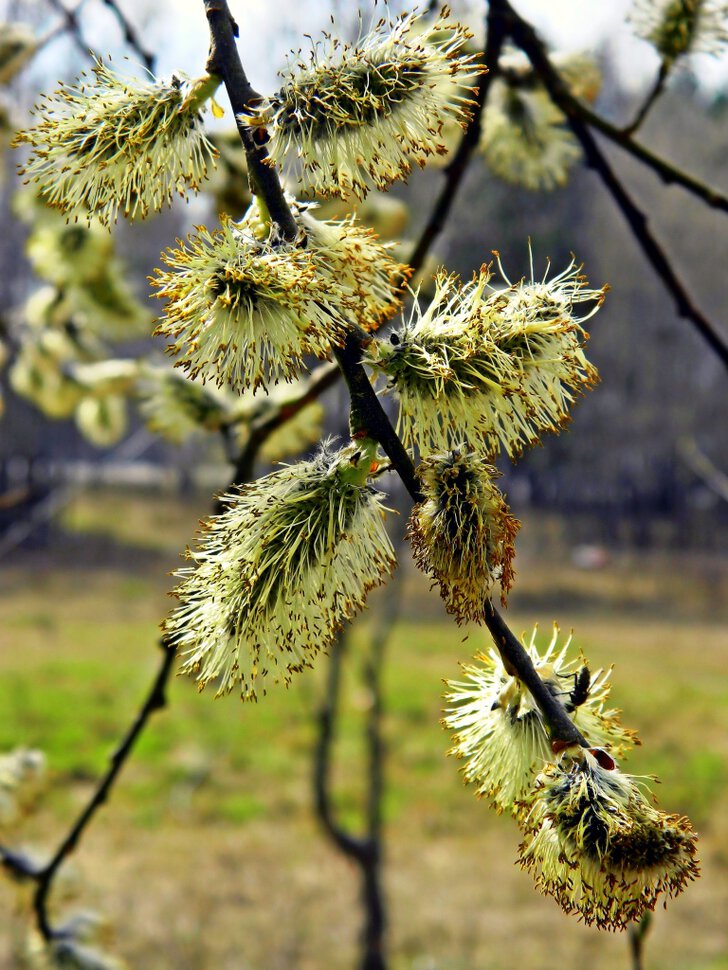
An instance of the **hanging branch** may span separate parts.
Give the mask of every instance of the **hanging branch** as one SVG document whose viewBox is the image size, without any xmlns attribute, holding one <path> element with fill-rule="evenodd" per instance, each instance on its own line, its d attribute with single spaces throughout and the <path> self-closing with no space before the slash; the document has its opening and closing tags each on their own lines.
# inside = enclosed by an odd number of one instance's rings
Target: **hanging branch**
<svg viewBox="0 0 728 970">
<path fill-rule="evenodd" d="M 365 913 L 365 920 L 362 932 L 362 970 L 385 970 L 383 948 L 386 917 L 380 875 L 381 847 L 379 824 L 372 826 L 373 813 L 379 819 L 381 792 L 381 748 L 372 749 L 372 736 L 378 739 L 380 707 L 373 704 L 369 717 L 368 733 L 370 742 L 369 773 L 368 823 L 365 835 L 358 837 L 348 832 L 336 819 L 330 795 L 330 771 L 340 695 L 341 663 L 346 650 L 346 635 L 342 632 L 330 652 L 325 695 L 318 716 L 319 731 L 314 754 L 314 796 L 316 813 L 326 833 L 342 853 L 358 865 L 362 879 L 362 900 Z"/>
<path fill-rule="evenodd" d="M 646 215 L 632 200 L 601 150 L 580 114 L 567 112 L 569 123 L 583 150 L 588 165 L 598 173 L 605 187 L 624 216 L 643 252 L 674 301 L 679 315 L 690 321 L 727 368 L 728 366 L 728 338 L 695 306 L 689 293 L 677 275 L 663 248 L 649 226 Z M 504 25 L 516 45 L 520 47 L 529 59 L 555 104 L 566 110 L 565 89 L 564 83 L 551 64 L 544 46 L 531 26 L 514 11 L 508 0 L 492 0 L 491 8 L 503 19 Z"/>
<path fill-rule="evenodd" d="M 382 593 L 382 605 L 375 615 L 368 655 L 364 665 L 363 676 L 369 695 L 366 729 L 368 756 L 367 774 L 366 831 L 362 837 L 352 836 L 336 819 L 330 793 L 330 773 L 338 712 L 341 664 L 347 647 L 345 632 L 340 635 L 330 654 L 325 696 L 318 717 L 319 731 L 314 756 L 314 791 L 316 812 L 327 834 L 344 855 L 353 860 L 360 867 L 362 882 L 362 897 L 365 919 L 362 935 L 362 970 L 385 970 L 384 937 L 387 921 L 381 877 L 382 851 L 382 807 L 384 788 L 384 745 L 381 728 L 383 713 L 383 704 L 381 678 L 384 650 L 399 610 L 401 586 L 392 582 Z"/>
<path fill-rule="evenodd" d="M 0 845 L 0 861 L 7 870 L 18 877 L 32 880 L 36 885 L 33 900 L 33 907 L 38 929 L 44 939 L 49 942 L 60 938 L 62 933 L 53 928 L 48 911 L 49 898 L 57 873 L 64 862 L 77 846 L 98 810 L 107 801 L 121 771 L 130 756 L 139 737 L 146 727 L 152 715 L 166 705 L 166 690 L 177 652 L 175 646 L 161 639 L 162 660 L 149 692 L 126 734 L 111 757 L 109 768 L 100 781 L 86 805 L 48 863 L 39 867 L 25 856 Z M 230 487 L 253 478 L 254 464 L 259 450 L 271 434 L 329 387 L 338 374 L 338 368 L 330 364 L 321 366 L 310 377 L 297 397 L 282 402 L 252 425 L 249 440 L 237 459 L 234 477 Z"/>
<path fill-rule="evenodd" d="M 412 461 L 387 416 L 364 370 L 361 360 L 363 346 L 369 337 L 351 329 L 343 347 L 335 349 L 334 353 L 350 392 L 352 429 L 366 434 L 380 444 L 415 502 L 422 498 Z M 506 665 L 528 686 L 550 729 L 554 740 L 567 744 L 587 745 L 586 741 L 536 672 L 531 659 L 507 626 L 494 606 L 490 603 L 489 610 L 492 614 L 489 627 Z M 253 103 L 260 96 L 250 87 L 235 44 L 237 29 L 226 0 L 203 0 L 211 32 L 211 52 L 207 68 L 223 77 L 236 115 L 246 110 L 247 98 Z M 287 203 L 275 167 L 265 164 L 265 150 L 254 141 L 248 129 L 238 123 L 250 170 L 253 174 L 253 192 L 261 196 L 273 219 L 278 223 L 282 238 L 292 241 L 297 235 L 297 228 Z"/>
<path fill-rule="evenodd" d="M 571 94 L 549 61 L 550 83 L 546 85 L 554 101 L 569 119 L 575 118 L 595 128 L 625 151 L 643 163 L 657 174 L 664 183 L 679 185 L 711 207 L 721 211 L 728 211 L 728 196 L 701 181 L 663 158 L 632 138 L 630 133 L 631 129 L 620 129 L 589 108 Z M 545 83 L 544 73 L 540 72 L 542 79 Z M 535 38 L 535 32 L 530 28 Z M 559 84 L 554 83 L 558 79 Z"/>
<path fill-rule="evenodd" d="M 576 121 L 593 127 L 657 174 L 664 183 L 679 185 L 711 207 L 723 211 L 728 211 L 728 196 L 701 181 L 663 158 L 632 138 L 634 123 L 626 128 L 619 128 L 594 111 L 573 95 L 559 73 L 550 60 L 545 47 L 532 26 L 517 14 L 508 0 L 497 0 L 493 7 L 493 15 L 499 20 L 506 32 L 528 57 L 536 73 L 548 91 L 553 101 L 571 122 Z"/>
</svg>

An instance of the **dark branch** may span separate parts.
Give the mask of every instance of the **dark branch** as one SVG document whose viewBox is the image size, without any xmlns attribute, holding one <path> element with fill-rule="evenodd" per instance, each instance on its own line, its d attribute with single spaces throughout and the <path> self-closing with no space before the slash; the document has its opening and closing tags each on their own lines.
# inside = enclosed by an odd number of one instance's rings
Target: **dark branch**
<svg viewBox="0 0 728 970">
<path fill-rule="evenodd" d="M 636 113 L 633 121 L 622 129 L 624 135 L 629 136 L 633 135 L 643 123 L 651 109 L 663 92 L 670 74 L 673 61 L 663 59 L 656 79 L 646 98 Z"/>
<path fill-rule="evenodd" d="M 335 364 L 327 363 L 318 367 L 302 385 L 300 392 L 296 395 L 273 406 L 268 410 L 250 422 L 247 441 L 235 456 L 230 459 L 234 464 L 232 486 L 250 481 L 254 476 L 254 466 L 261 448 L 272 434 L 295 416 L 306 406 L 316 400 L 327 390 L 334 385 L 342 374 Z M 221 429 L 226 448 L 230 451 L 231 445 L 234 440 L 234 428 L 238 421 L 234 420 Z M 214 512 L 221 512 L 224 506 L 219 498 L 214 507 Z"/>
<path fill-rule="evenodd" d="M 79 50 L 85 58 L 94 59 L 98 57 L 87 42 L 84 36 L 78 15 L 83 5 L 83 0 L 73 8 L 67 8 L 61 0 L 48 0 L 49 5 L 62 16 L 63 20 L 62 28 L 70 34 Z M 51 39 L 58 35 L 54 32 L 46 39 Z"/>
<path fill-rule="evenodd" d="M 711 207 L 728 212 L 728 196 L 707 185 L 656 154 L 632 138 L 629 129 L 620 129 L 592 110 L 572 95 L 562 77 L 550 61 L 545 47 L 532 27 L 518 15 L 507 0 L 497 0 L 493 7 L 514 41 L 526 54 L 554 102 L 564 113 L 570 121 L 593 127 L 656 173 L 667 184 L 678 184 Z"/>
<path fill-rule="evenodd" d="M 318 738 L 314 754 L 314 792 L 316 812 L 326 832 L 342 853 L 362 864 L 369 850 L 366 839 L 358 838 L 347 832 L 336 820 L 330 798 L 329 768 L 332 761 L 331 753 L 334 741 L 334 727 L 337 721 L 341 676 L 341 662 L 346 649 L 346 634 L 342 632 L 330 650 L 325 696 L 318 715 L 319 727 Z"/>
<path fill-rule="evenodd" d="M 679 185 L 711 207 L 723 211 L 728 211 L 728 196 L 711 187 L 650 150 L 630 136 L 629 131 L 618 128 L 577 100 L 564 87 L 565 95 L 561 92 L 557 101 L 555 89 L 552 95 L 553 99 L 569 118 L 575 118 L 595 128 L 625 151 L 642 162 L 651 169 L 667 184 L 675 184 Z"/>
<path fill-rule="evenodd" d="M 237 128 L 245 149 L 252 192 L 263 200 L 274 223 L 278 225 L 282 238 L 291 241 L 298 236 L 298 228 L 287 203 L 276 170 L 266 162 L 267 152 L 252 129 L 242 121 L 240 116 L 261 100 L 260 95 L 252 88 L 243 68 L 234 40 L 238 35 L 238 28 L 230 12 L 227 0 L 203 0 L 210 29 L 211 44 L 207 65 L 208 72 L 222 77 L 236 121 Z"/>
<path fill-rule="evenodd" d="M 649 227 L 646 216 L 632 200 L 601 150 L 581 114 L 567 111 L 570 125 L 584 152 L 587 164 L 597 172 L 603 183 L 627 221 L 634 236 L 651 265 L 674 301 L 679 314 L 690 321 L 725 365 L 728 367 L 728 340 L 694 304 L 688 291 L 677 275 L 660 243 Z M 492 0 L 491 7 L 501 15 L 514 41 L 526 54 L 556 104 L 565 109 L 563 82 L 551 64 L 544 46 L 531 26 L 520 18 L 507 0 Z"/>
</svg>

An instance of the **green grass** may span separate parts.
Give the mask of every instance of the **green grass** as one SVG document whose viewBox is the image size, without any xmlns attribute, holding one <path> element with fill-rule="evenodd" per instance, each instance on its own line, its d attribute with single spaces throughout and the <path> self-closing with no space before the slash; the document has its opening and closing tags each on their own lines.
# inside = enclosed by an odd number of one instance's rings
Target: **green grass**
<svg viewBox="0 0 728 970">
<path fill-rule="evenodd" d="M 311 818 L 311 758 L 326 658 L 298 678 L 288 691 L 275 691 L 255 706 L 197 691 L 186 678 L 172 678 L 167 709 L 154 715 L 115 790 L 75 856 L 82 905 L 98 905 L 113 918 L 119 937 L 118 949 L 134 966 L 181 970 L 209 967 L 352 967 L 359 923 L 357 874 L 332 848 Z M 443 679 L 458 677 L 458 663 L 488 645 L 482 631 L 462 632 L 449 621 L 424 581 L 407 572 L 401 620 L 387 645 L 384 680 L 387 787 L 385 802 L 387 890 L 391 908 L 393 970 L 528 967 L 629 968 L 625 939 L 583 928 L 533 891 L 530 878 L 512 865 L 519 836 L 509 819 L 499 818 L 465 788 L 439 722 Z M 194 508 L 101 494 L 84 500 L 74 513 L 78 527 L 99 535 L 114 512 L 114 528 L 94 550 L 94 568 L 79 567 L 73 540 L 57 562 L 30 558 L 0 572 L 0 751 L 21 744 L 42 747 L 49 761 L 50 786 L 18 838 L 44 848 L 55 843 L 83 804 L 147 691 L 158 662 L 158 621 L 168 607 L 169 571 L 201 512 Z M 516 595 L 510 617 L 517 632 L 539 622 L 546 635 L 554 618 L 575 629 L 575 641 L 595 666 L 615 664 L 612 700 L 643 739 L 625 767 L 636 774 L 658 774 L 661 807 L 690 815 L 701 833 L 704 878 L 656 919 L 647 947 L 649 967 L 713 970 L 728 966 L 728 933 L 721 915 L 728 903 L 728 700 L 725 614 L 708 611 L 692 574 L 664 555 L 616 564 L 601 574 L 574 574 L 575 596 L 568 599 L 569 568 L 525 555 L 521 600 Z M 360 678 L 372 610 L 353 630 L 344 664 L 343 716 L 338 726 L 332 778 L 337 817 L 356 832 L 362 823 L 367 697 Z M 0 926 L 0 967 L 13 931 Z M 639 602 L 626 605 L 625 589 L 641 590 Z M 677 576 L 685 594 L 676 599 L 672 586 Z M 726 583 L 728 567 L 712 565 Z M 12 905 L 10 894 L 0 897 L 0 908 Z M 667 592 L 654 577 L 666 576 Z"/>
</svg>

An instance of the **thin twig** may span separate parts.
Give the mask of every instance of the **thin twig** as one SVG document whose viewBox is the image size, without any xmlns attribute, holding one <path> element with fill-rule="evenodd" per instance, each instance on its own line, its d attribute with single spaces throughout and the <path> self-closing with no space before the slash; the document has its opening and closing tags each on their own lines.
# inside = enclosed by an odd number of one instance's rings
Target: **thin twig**
<svg viewBox="0 0 728 970">
<path fill-rule="evenodd" d="M 341 676 L 341 662 L 346 649 L 346 632 L 342 631 L 331 648 L 329 655 L 328 672 L 324 699 L 321 705 L 318 718 L 319 724 L 318 738 L 314 754 L 314 794 L 317 814 L 325 830 L 330 838 L 345 855 L 360 862 L 368 851 L 365 839 L 355 837 L 346 831 L 336 820 L 330 798 L 329 769 L 331 762 L 331 750 L 335 739 L 334 728 L 337 721 Z"/>
<path fill-rule="evenodd" d="M 302 385 L 300 392 L 295 396 L 283 401 L 250 423 L 247 441 L 237 457 L 233 481 L 241 483 L 249 481 L 253 476 L 253 468 L 254 460 L 261 448 L 272 434 L 309 404 L 315 401 L 339 379 L 340 371 L 335 364 L 327 363 L 319 366 Z M 229 425 L 225 430 L 232 430 Z"/>
<path fill-rule="evenodd" d="M 444 170 L 444 184 L 409 261 L 414 277 L 422 267 L 435 240 L 444 227 L 472 156 L 478 145 L 481 135 L 483 111 L 491 84 L 495 76 L 505 37 L 501 22 L 493 18 L 489 9 L 487 21 L 487 38 L 484 58 L 488 72 L 480 76 L 471 120 L 461 139 L 458 149 Z"/>
<path fill-rule="evenodd" d="M 66 7 L 62 0 L 47 0 L 51 7 L 59 13 L 63 17 L 64 29 L 69 32 L 80 52 L 87 58 L 92 60 L 99 59 L 90 44 L 88 44 L 84 36 L 78 15 L 86 0 L 82 0 L 72 9 Z"/>
<path fill-rule="evenodd" d="M 139 34 L 123 12 L 116 0 L 101 0 L 111 11 L 117 20 L 121 27 L 125 43 L 139 56 L 150 73 L 153 73 L 156 57 L 155 55 L 144 47 Z"/>
<path fill-rule="evenodd" d="M 649 226 L 646 215 L 635 203 L 627 192 L 598 145 L 580 112 L 570 112 L 568 116 L 569 123 L 583 150 L 588 165 L 598 173 L 603 183 L 627 221 L 634 236 L 654 270 L 673 299 L 679 314 L 689 320 L 724 364 L 728 368 L 728 339 L 696 306 L 685 286 L 678 277 L 661 245 Z M 544 46 L 531 26 L 514 11 L 508 0 L 492 0 L 491 8 L 501 16 L 514 42 L 524 51 L 555 103 L 564 108 L 564 84 L 550 62 Z"/>
<path fill-rule="evenodd" d="M 652 922 L 652 913 L 648 910 L 638 923 L 631 923 L 628 930 L 629 945 L 632 958 L 632 970 L 645 970 L 644 957 L 644 942 Z"/>
<path fill-rule="evenodd" d="M 686 436 L 680 439 L 677 444 L 678 454 L 694 474 L 716 495 L 724 501 L 728 503 L 728 474 L 717 467 L 711 459 L 699 447 L 695 438 Z"/>
<path fill-rule="evenodd" d="M 551 62 L 542 43 L 533 28 L 514 11 L 511 4 L 496 3 L 514 40 L 529 57 L 537 74 L 549 92 L 553 101 L 566 115 L 569 120 L 584 123 L 596 129 L 626 152 L 639 160 L 652 170 L 667 184 L 677 184 L 713 208 L 728 212 L 728 196 L 698 179 L 655 153 L 631 137 L 630 129 L 622 129 L 611 123 L 571 94 L 567 86 Z"/>
<path fill-rule="evenodd" d="M 661 62 L 657 77 L 646 98 L 636 113 L 632 122 L 624 127 L 622 131 L 625 136 L 630 136 L 634 134 L 643 123 L 651 109 L 664 91 L 668 79 L 674 62 L 670 60 L 664 59 Z"/>
</svg>

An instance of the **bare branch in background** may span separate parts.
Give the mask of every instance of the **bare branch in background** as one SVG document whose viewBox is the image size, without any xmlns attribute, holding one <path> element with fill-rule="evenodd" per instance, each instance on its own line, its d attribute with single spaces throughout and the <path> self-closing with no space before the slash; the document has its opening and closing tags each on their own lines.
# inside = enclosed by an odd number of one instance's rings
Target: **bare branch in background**
<svg viewBox="0 0 728 970">
<path fill-rule="evenodd" d="M 0 853 L 4 866 L 18 876 L 28 878 L 37 883 L 33 898 L 33 907 L 38 929 L 45 941 L 52 941 L 59 935 L 51 924 L 48 909 L 49 896 L 56 876 L 63 863 L 74 850 L 100 807 L 106 802 L 119 774 L 130 756 L 137 740 L 145 728 L 152 714 L 166 705 L 166 688 L 176 655 L 176 649 L 161 640 L 160 645 L 163 652 L 163 658 L 148 695 L 126 734 L 110 760 L 110 767 L 97 786 L 92 796 L 57 849 L 49 862 L 40 868 L 31 868 L 23 857 L 1 847 Z"/>
<path fill-rule="evenodd" d="M 74 8 L 66 7 L 62 0 L 47 0 L 50 6 L 62 16 L 63 20 L 58 29 L 53 32 L 52 37 L 58 36 L 62 32 L 66 31 L 70 34 L 79 50 L 85 58 L 97 59 L 98 55 L 94 51 L 92 47 L 85 39 L 79 18 L 80 13 L 85 1 L 81 0 Z M 43 40 L 50 40 L 50 37 Z"/>
<path fill-rule="evenodd" d="M 633 235 L 667 291 L 672 296 L 679 314 L 691 322 L 726 367 L 728 367 L 728 339 L 697 307 L 687 289 L 678 277 L 660 242 L 650 228 L 645 214 L 632 200 L 591 133 L 579 110 L 567 114 L 570 125 L 584 152 L 587 164 L 596 171 L 615 203 L 626 219 Z M 513 40 L 527 56 L 555 103 L 566 110 L 566 104 L 575 100 L 569 95 L 565 98 L 565 85 L 549 60 L 546 50 L 533 28 L 517 14 L 507 0 L 493 0 L 491 6 L 502 18 Z"/>
<path fill-rule="evenodd" d="M 633 135 L 643 123 L 652 108 L 664 91 L 668 79 L 674 62 L 663 59 L 660 65 L 657 77 L 646 98 L 636 113 L 633 121 L 622 129 L 623 134 L 627 136 Z"/>
</svg>

